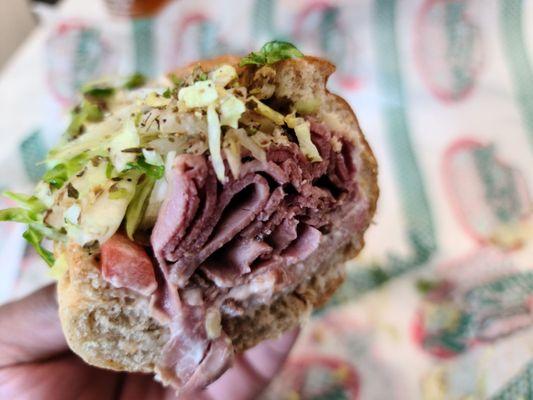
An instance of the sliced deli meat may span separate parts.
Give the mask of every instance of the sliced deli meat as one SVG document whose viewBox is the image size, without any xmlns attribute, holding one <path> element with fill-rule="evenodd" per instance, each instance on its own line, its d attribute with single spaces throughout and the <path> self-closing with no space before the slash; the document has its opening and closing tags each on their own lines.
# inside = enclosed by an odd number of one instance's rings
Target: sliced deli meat
<svg viewBox="0 0 533 400">
<path fill-rule="evenodd" d="M 311 139 L 319 152 L 321 161 L 312 163 L 294 142 L 271 146 L 266 152 L 266 160 L 243 159 L 239 176 L 234 177 L 226 167 L 227 181 L 223 184 L 217 179 L 210 163 L 205 157 L 185 155 L 177 156 L 168 174 L 170 187 L 151 235 L 152 248 L 168 290 L 155 292 L 154 315 L 164 315 L 172 336 L 164 350 L 159 370 L 163 379 L 173 382 L 186 391 L 195 386 L 199 370 L 205 371 L 201 382 L 211 381 L 221 373 L 228 360 L 216 358 L 214 354 L 231 355 L 231 344 L 223 331 L 214 338 L 208 333 L 209 309 L 216 310 L 229 300 L 238 301 L 244 309 L 269 302 L 292 289 L 307 276 L 312 275 L 327 256 L 332 234 L 338 236 L 337 241 L 349 243 L 351 228 L 369 207 L 363 203 L 359 212 L 353 212 L 353 200 L 357 198 L 356 171 L 352 146 L 322 124 L 313 119 L 311 125 Z M 169 290 L 178 293 L 175 306 L 165 310 L 157 305 L 169 304 L 169 300 L 156 297 L 167 296 Z M 333 137 L 337 138 L 341 148 L 333 149 Z"/>
</svg>

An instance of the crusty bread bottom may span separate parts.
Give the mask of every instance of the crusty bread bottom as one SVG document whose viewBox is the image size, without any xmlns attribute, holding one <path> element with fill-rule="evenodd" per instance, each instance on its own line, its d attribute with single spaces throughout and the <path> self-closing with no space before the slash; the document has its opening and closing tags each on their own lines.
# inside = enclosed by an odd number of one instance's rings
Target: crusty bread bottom
<svg viewBox="0 0 533 400">
<path fill-rule="evenodd" d="M 116 289 L 102 279 L 98 263 L 78 246 L 70 246 L 66 252 L 69 268 L 58 284 L 59 312 L 62 325 L 67 341 L 71 349 L 91 365 L 119 371 L 142 372 L 154 372 L 156 362 L 169 335 L 168 329 L 160 325 L 149 315 L 148 298 L 136 294 L 126 289 Z M 265 305 L 238 317 L 232 317 L 223 314 L 222 324 L 225 331 L 232 340 L 235 351 L 240 353 L 266 339 L 276 337 L 306 320 L 313 308 L 325 303 L 344 279 L 345 271 L 344 262 L 362 247 L 359 241 L 356 246 L 350 244 L 346 249 L 334 253 L 333 257 L 319 267 L 319 272 L 297 287 L 294 291 L 279 298 L 269 305 Z"/>
</svg>

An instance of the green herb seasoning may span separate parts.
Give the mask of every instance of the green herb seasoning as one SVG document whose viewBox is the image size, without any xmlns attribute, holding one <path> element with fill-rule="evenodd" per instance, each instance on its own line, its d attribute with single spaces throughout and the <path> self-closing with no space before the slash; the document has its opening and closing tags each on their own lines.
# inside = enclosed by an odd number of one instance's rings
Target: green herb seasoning
<svg viewBox="0 0 533 400">
<path fill-rule="evenodd" d="M 303 54 L 292 44 L 288 42 L 275 40 L 275 41 L 268 42 L 257 52 L 252 52 L 241 59 L 240 66 L 249 65 L 260 65 L 271 64 L 281 60 L 303 57 Z"/>
</svg>

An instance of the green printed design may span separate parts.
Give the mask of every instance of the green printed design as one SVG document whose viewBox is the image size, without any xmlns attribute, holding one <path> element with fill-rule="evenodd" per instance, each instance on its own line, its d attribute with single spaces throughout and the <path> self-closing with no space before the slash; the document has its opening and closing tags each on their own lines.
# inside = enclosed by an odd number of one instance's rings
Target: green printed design
<svg viewBox="0 0 533 400">
<path fill-rule="evenodd" d="M 104 55 L 101 43 L 99 30 L 90 28 L 80 30 L 74 57 L 73 67 L 74 77 L 74 88 L 79 88 L 89 80 L 94 78 L 98 71 Z"/>
<path fill-rule="evenodd" d="M 530 144 L 533 146 L 533 69 L 527 53 L 522 16 L 522 12 L 524 5 L 523 0 L 501 0 L 501 25 L 502 29 L 503 45 L 514 86 L 516 99 L 529 135 Z"/>
<path fill-rule="evenodd" d="M 253 10 L 253 25 L 254 33 L 253 37 L 257 40 L 269 40 L 276 37 L 276 32 L 274 20 L 274 12 L 276 5 L 276 0 L 256 0 Z"/>
<path fill-rule="evenodd" d="M 523 313 L 528 313 L 527 304 L 527 299 L 533 295 L 533 271 L 519 274 L 509 275 L 497 280 L 472 289 L 465 295 L 465 301 L 469 309 L 476 310 L 484 310 L 484 314 L 495 316 L 510 311 L 516 312 L 518 308 L 524 307 Z"/>
<path fill-rule="evenodd" d="M 46 156 L 47 152 L 46 146 L 40 131 L 35 131 L 28 136 L 27 138 L 23 140 L 19 147 L 19 150 L 26 174 L 32 182 L 38 182 L 44 173 L 45 171 L 45 167 L 42 163 Z"/>
<path fill-rule="evenodd" d="M 389 254 L 387 262 L 382 265 L 376 265 L 365 268 L 362 266 L 349 274 L 345 283 L 336 294 L 330 305 L 351 300 L 355 297 L 382 284 L 391 279 L 422 265 L 428 261 L 436 249 L 436 241 L 430 207 L 419 170 L 409 134 L 409 128 L 405 110 L 405 97 L 400 69 L 396 30 L 395 1 L 377 0 L 375 4 L 375 33 L 379 80 L 379 86 L 383 96 L 388 100 L 384 102 L 382 113 L 384 117 L 388 140 L 394 162 L 394 169 L 397 175 L 396 180 L 399 184 L 400 198 L 407 225 L 406 235 L 410 245 L 410 254 L 406 257 Z"/>
<path fill-rule="evenodd" d="M 395 26 L 396 18 L 395 11 L 396 1 L 377 0 L 375 14 L 377 62 L 379 71 L 379 85 L 383 95 L 388 101 L 384 103 L 383 112 L 388 138 L 394 162 L 394 170 L 397 174 L 395 182 L 399 182 L 400 198 L 407 222 L 409 240 L 412 246 L 413 253 L 409 260 L 391 256 L 389 269 L 403 271 L 427 261 L 436 248 L 435 237 L 431 213 L 422 178 L 419 170 L 409 134 L 409 128 L 405 108 L 405 97 L 401 75 L 401 69 L 396 41 L 397 37 Z"/>
<path fill-rule="evenodd" d="M 340 8 L 331 6 L 327 8 L 322 14 L 319 27 L 321 48 L 329 59 L 335 60 L 337 66 L 341 66 L 344 64 L 346 57 L 346 37 L 338 30 L 338 20 L 340 16 L 339 9 Z"/>
<path fill-rule="evenodd" d="M 150 18 L 141 18 L 139 19 L 133 19 L 132 25 L 133 33 L 135 57 L 135 71 L 143 74 L 147 76 L 153 76 L 154 72 L 154 61 L 155 57 L 154 48 L 154 21 Z"/>
<path fill-rule="evenodd" d="M 222 54 L 218 45 L 217 36 L 217 29 L 215 25 L 209 21 L 202 21 L 199 26 L 199 39 L 200 58 L 206 58 L 216 56 L 214 55 Z"/>
<path fill-rule="evenodd" d="M 346 393 L 343 387 L 339 385 L 330 389 L 325 393 L 318 395 L 312 397 L 311 400 L 347 400 L 350 398 Z"/>
<path fill-rule="evenodd" d="M 407 259 L 391 255 L 389 261 L 389 266 L 385 269 L 393 273 L 401 273 L 428 260 L 436 246 L 432 218 L 422 178 L 419 170 L 409 134 L 409 129 L 405 109 L 405 96 L 401 77 L 399 57 L 396 41 L 395 19 L 395 2 L 384 0 L 378 0 L 376 3 L 375 18 L 376 29 L 375 34 L 379 73 L 379 85 L 384 96 L 387 100 L 383 108 L 383 114 L 389 142 L 395 166 L 396 180 L 399 184 L 400 198 L 408 227 L 407 233 L 412 249 L 412 255 Z"/>
<path fill-rule="evenodd" d="M 500 221 L 504 223 L 514 221 L 520 218 L 522 210 L 519 197 L 519 190 L 516 185 L 512 170 L 498 163 L 496 159 L 494 145 L 476 148 L 473 153 L 473 157 L 477 171 L 484 184 L 485 194 L 485 199 Z"/>
<path fill-rule="evenodd" d="M 446 61 L 450 63 L 451 70 L 453 78 L 453 84 L 452 93 L 459 94 L 463 92 L 467 87 L 471 85 L 474 78 L 470 67 L 474 63 L 476 36 L 475 28 L 471 26 L 465 18 L 465 11 L 467 4 L 463 2 L 450 2 L 445 5 L 445 20 L 448 48 L 447 47 Z"/>
<path fill-rule="evenodd" d="M 523 370 L 507 383 L 503 389 L 492 398 L 492 400 L 527 400 L 533 398 L 533 361 L 530 361 Z"/>
</svg>

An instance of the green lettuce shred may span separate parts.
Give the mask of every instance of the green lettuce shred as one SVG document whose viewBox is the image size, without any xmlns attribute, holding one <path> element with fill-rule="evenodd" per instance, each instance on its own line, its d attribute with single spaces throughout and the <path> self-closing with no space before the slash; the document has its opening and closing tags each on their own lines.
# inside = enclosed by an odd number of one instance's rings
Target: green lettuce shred
<svg viewBox="0 0 533 400">
<path fill-rule="evenodd" d="M 111 86 L 100 84 L 90 84 L 82 87 L 81 91 L 86 98 L 98 100 L 102 100 L 107 98 L 111 96 L 115 93 L 115 89 Z"/>
<path fill-rule="evenodd" d="M 123 86 L 126 90 L 127 89 L 131 90 L 142 86 L 146 83 L 146 77 L 142 74 L 137 72 L 137 73 L 132 74 L 126 81 Z"/>
<path fill-rule="evenodd" d="M 25 209 L 33 212 L 38 214 L 46 210 L 47 208 L 37 197 L 33 196 L 29 196 L 24 194 L 11 192 L 7 191 L 2 194 L 6 197 L 14 201 L 20 206 Z"/>
<path fill-rule="evenodd" d="M 145 174 L 144 179 L 139 179 L 139 184 L 137 185 L 135 193 L 127 209 L 125 217 L 126 223 L 126 234 L 132 241 L 134 234 L 141 222 L 148 205 L 148 201 L 156 180 L 156 179 Z"/>
<path fill-rule="evenodd" d="M 83 133 L 84 125 L 88 122 L 100 122 L 103 118 L 103 114 L 102 110 L 99 105 L 85 99 L 82 103 L 71 112 L 71 121 L 68 127 L 66 132 L 67 136 L 73 138 L 78 136 Z"/>
<path fill-rule="evenodd" d="M 89 158 L 89 154 L 83 153 L 63 163 L 58 164 L 44 174 L 42 180 L 47 183 L 51 185 L 53 188 L 57 189 L 61 188 L 68 179 L 75 174 L 81 170 L 85 165 Z"/>
<path fill-rule="evenodd" d="M 263 46 L 259 51 L 250 53 L 241 59 L 240 66 L 255 64 L 256 65 L 260 65 L 271 64 L 281 60 L 293 58 L 303 57 L 303 54 L 291 43 L 283 41 L 274 40 L 266 43 Z"/>
<path fill-rule="evenodd" d="M 34 228 L 35 227 L 30 226 L 23 234 L 24 239 L 25 239 L 34 247 L 36 251 L 47 264 L 51 267 L 54 265 L 55 260 L 53 254 L 49 251 L 44 248 L 41 243 L 44 237 L 43 233 Z"/>
<path fill-rule="evenodd" d="M 38 214 L 30 210 L 22 208 L 8 208 L 0 210 L 0 222 L 9 222 L 7 221 L 29 224 L 40 221 Z"/>
<path fill-rule="evenodd" d="M 164 166 L 158 166 L 147 163 L 144 156 L 139 156 L 136 161 L 127 164 L 128 169 L 138 170 L 144 173 L 148 176 L 157 180 L 163 177 L 164 173 Z"/>
</svg>

